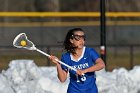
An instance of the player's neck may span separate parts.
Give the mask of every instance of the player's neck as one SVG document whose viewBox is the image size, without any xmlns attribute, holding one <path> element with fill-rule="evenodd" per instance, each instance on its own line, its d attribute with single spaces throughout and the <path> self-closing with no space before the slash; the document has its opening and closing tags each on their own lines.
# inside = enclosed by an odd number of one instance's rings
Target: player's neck
<svg viewBox="0 0 140 93">
<path fill-rule="evenodd" d="M 73 56 L 81 57 L 80 56 L 82 55 L 83 49 L 84 48 L 78 48 L 75 50 L 75 54 Z"/>
</svg>

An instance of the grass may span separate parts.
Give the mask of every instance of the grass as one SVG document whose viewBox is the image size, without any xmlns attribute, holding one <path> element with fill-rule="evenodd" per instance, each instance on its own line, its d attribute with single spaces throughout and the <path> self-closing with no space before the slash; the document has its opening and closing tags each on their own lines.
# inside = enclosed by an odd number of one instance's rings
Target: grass
<svg viewBox="0 0 140 93">
<path fill-rule="evenodd" d="M 9 62 L 13 60 L 20 59 L 27 59 L 34 60 L 35 63 L 39 66 L 53 66 L 55 65 L 51 62 L 49 60 L 46 56 L 40 55 L 32 55 L 34 54 L 28 55 L 12 55 L 8 54 L 10 55 L 0 55 L 0 70 L 5 69 L 9 68 L 8 67 Z M 132 66 L 130 60 L 130 55 L 126 53 L 119 54 L 115 55 L 111 53 L 108 53 L 107 57 L 107 61 L 106 66 L 108 71 L 112 71 L 115 68 L 125 67 L 127 69 L 131 69 Z M 134 54 L 133 62 L 133 66 L 138 65 L 140 65 L 140 53 L 136 54 Z M 50 53 L 58 57 L 59 59 L 61 54 L 60 53 L 60 52 L 53 52 L 55 53 Z"/>
<path fill-rule="evenodd" d="M 25 56 L 17 55 L 3 55 L 5 56 L 0 56 L 0 70 L 5 69 L 9 68 L 8 67 L 8 63 L 9 65 L 10 61 L 20 59 L 27 59 L 34 60 L 35 63 L 39 66 L 44 66 L 55 65 L 50 62 L 49 63 L 49 59 L 47 57 L 35 55 L 30 55 L 26 56 L 25 54 Z"/>
<path fill-rule="evenodd" d="M 140 54 L 134 54 L 133 61 L 132 63 L 130 56 L 130 55 L 125 53 L 114 56 L 113 55 L 112 53 L 109 53 L 107 57 L 107 69 L 110 71 L 114 69 L 115 68 L 125 67 L 126 69 L 130 69 L 134 67 L 132 66 L 140 65 Z"/>
</svg>

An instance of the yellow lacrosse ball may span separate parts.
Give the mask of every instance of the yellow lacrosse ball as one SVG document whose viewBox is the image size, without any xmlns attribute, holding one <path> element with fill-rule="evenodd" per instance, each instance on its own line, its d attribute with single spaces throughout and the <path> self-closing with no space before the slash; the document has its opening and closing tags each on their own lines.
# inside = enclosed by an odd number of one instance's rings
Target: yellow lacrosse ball
<svg viewBox="0 0 140 93">
<path fill-rule="evenodd" d="M 26 46 L 26 44 L 27 44 L 25 40 L 23 40 L 20 42 L 21 46 Z"/>
</svg>

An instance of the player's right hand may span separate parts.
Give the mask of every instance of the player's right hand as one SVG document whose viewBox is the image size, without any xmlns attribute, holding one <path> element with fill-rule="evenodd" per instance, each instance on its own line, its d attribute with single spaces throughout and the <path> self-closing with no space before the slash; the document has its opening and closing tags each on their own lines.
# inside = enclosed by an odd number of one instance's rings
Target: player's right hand
<svg viewBox="0 0 140 93">
<path fill-rule="evenodd" d="M 56 56 L 50 55 L 49 59 L 54 63 L 56 64 L 60 64 L 55 60 L 59 60 Z"/>
</svg>

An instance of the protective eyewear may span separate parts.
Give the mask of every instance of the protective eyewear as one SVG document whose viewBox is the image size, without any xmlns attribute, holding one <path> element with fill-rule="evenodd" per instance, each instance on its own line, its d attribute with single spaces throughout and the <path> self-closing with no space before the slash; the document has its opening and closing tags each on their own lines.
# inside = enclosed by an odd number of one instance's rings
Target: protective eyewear
<svg viewBox="0 0 140 93">
<path fill-rule="evenodd" d="M 72 35 L 73 39 L 76 39 L 74 40 L 79 41 L 81 39 L 85 40 L 86 36 L 84 35 Z"/>
</svg>

